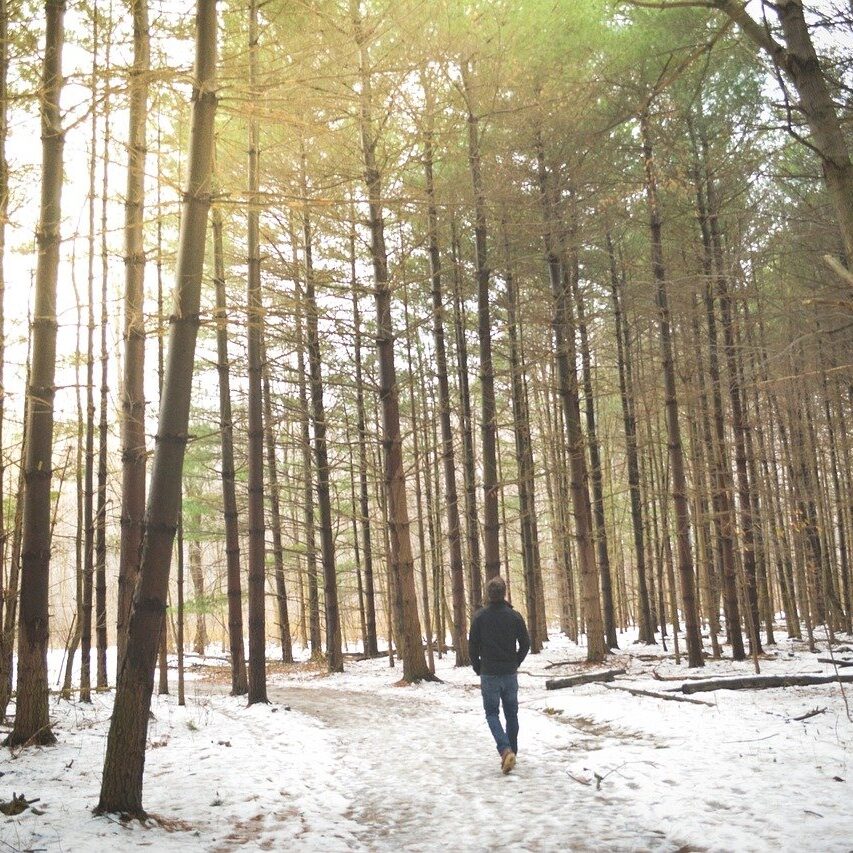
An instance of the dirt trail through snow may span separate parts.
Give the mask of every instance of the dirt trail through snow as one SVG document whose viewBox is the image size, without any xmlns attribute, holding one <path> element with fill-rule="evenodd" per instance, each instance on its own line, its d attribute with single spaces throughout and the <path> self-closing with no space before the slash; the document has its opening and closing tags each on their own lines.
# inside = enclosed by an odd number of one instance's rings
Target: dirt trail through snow
<svg viewBox="0 0 853 853">
<path fill-rule="evenodd" d="M 632 739 L 637 733 L 589 726 L 584 719 L 551 718 L 540 712 L 522 707 L 519 764 L 509 777 L 500 774 L 498 758 L 483 716 L 478 689 L 471 685 L 446 685 L 372 692 L 315 687 L 271 686 L 270 700 L 321 720 L 335 736 L 340 757 L 340 782 L 351 802 L 347 816 L 362 829 L 358 834 L 366 849 L 383 851 L 484 850 L 677 850 L 682 844 L 651 826 L 652 818 L 636 812 L 633 800 L 595 790 L 595 781 L 586 786 L 566 773 L 603 739 Z"/>
</svg>

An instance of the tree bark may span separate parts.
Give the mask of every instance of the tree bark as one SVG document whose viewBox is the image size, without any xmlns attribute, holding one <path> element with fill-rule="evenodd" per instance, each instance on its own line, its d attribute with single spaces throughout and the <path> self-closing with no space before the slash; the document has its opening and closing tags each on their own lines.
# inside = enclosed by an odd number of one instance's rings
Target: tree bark
<svg viewBox="0 0 853 853">
<path fill-rule="evenodd" d="M 373 130 L 371 72 L 369 62 L 367 37 L 364 31 L 359 0 L 351 0 L 350 8 L 355 40 L 358 49 L 361 89 L 359 94 L 360 108 L 360 128 L 364 166 L 364 179 L 368 194 L 369 218 L 377 319 L 376 335 L 379 376 L 379 392 L 382 414 L 382 438 L 385 492 L 387 503 L 390 544 L 390 570 L 401 606 L 403 635 L 398 637 L 403 659 L 403 680 L 409 683 L 432 678 L 423 653 L 421 629 L 416 596 L 400 426 L 398 390 L 394 360 L 394 338 L 391 309 L 391 288 L 389 280 L 384 232 L 380 174 L 376 161 L 377 140 Z"/>
<path fill-rule="evenodd" d="M 128 159 L 125 218 L 124 371 L 122 386 L 120 422 L 122 453 L 121 535 L 118 582 L 117 623 L 116 635 L 119 667 L 124 654 L 131 603 L 139 565 L 145 504 L 146 472 L 144 376 L 145 334 L 143 309 L 145 256 L 143 238 L 144 210 L 144 185 L 146 144 L 145 131 L 148 102 L 150 55 L 147 0 L 130 0 L 134 37 L 134 57 L 129 84 Z"/>
<path fill-rule="evenodd" d="M 563 275 L 567 277 L 577 310 L 577 324 L 581 348 L 581 358 L 583 381 L 586 430 L 590 461 L 590 477 L 592 489 L 592 518 L 601 584 L 602 613 L 604 618 L 605 640 L 609 650 L 618 649 L 610 560 L 607 542 L 607 533 L 602 476 L 601 454 L 597 431 L 592 376 L 592 366 L 584 303 L 579 286 L 579 266 L 573 226 L 570 230 L 570 265 L 564 265 Z"/>
<path fill-rule="evenodd" d="M 459 249 L 455 221 L 451 217 L 451 249 L 453 261 L 453 294 L 454 326 L 460 406 L 460 423 L 462 435 L 466 533 L 466 553 L 468 561 L 469 593 L 469 606 L 472 613 L 483 605 L 483 596 L 478 516 L 476 497 L 475 461 L 472 414 L 470 398 L 467 350 L 465 327 L 464 304 L 462 300 Z"/>
<path fill-rule="evenodd" d="M 601 610 L 599 580 L 595 559 L 583 434 L 581 425 L 574 339 L 574 318 L 562 274 L 554 230 L 554 219 L 552 207 L 552 190 L 549 185 L 545 162 L 544 145 L 538 130 L 536 140 L 537 176 L 543 211 L 543 238 L 553 301 L 553 327 L 555 342 L 558 381 L 568 443 L 571 493 L 582 585 L 584 617 L 586 624 L 588 662 L 602 662 L 607 654 Z"/>
<path fill-rule="evenodd" d="M 181 498 L 181 477 L 187 437 L 204 252 L 205 227 L 210 203 L 213 130 L 216 101 L 215 83 L 217 14 L 215 0 L 200 0 L 197 11 L 196 55 L 187 185 L 183 204 L 177 262 L 175 296 L 158 429 L 147 510 L 140 571 L 131 614 L 126 652 L 118 678 L 115 703 L 108 736 L 98 813 L 119 812 L 142 817 L 142 787 L 146 739 L 157 647 L 165 608 L 172 549 Z"/>
<path fill-rule="evenodd" d="M 108 226 L 111 129 L 111 98 L 108 86 L 103 101 L 104 127 L 102 138 L 101 244 L 100 380 L 97 487 L 94 520 L 95 627 L 96 641 L 96 688 L 102 691 L 108 687 L 107 666 L 107 631 L 106 526 L 108 439 L 109 354 L 107 346 L 109 265 Z M 114 23 L 111 13 L 107 20 L 107 27 L 104 68 L 111 68 L 111 54 Z"/>
<path fill-rule="evenodd" d="M 496 447 L 497 435 L 494 371 L 492 357 L 489 282 L 491 272 L 488 266 L 485 199 L 482 184 L 479 133 L 479 118 L 474 111 L 468 62 L 460 66 L 467 112 L 468 140 L 468 156 L 474 199 L 475 227 L 475 260 L 478 300 L 478 327 L 481 397 L 481 457 L 483 492 L 483 532 L 485 581 L 500 573 L 500 541 Z"/>
<path fill-rule="evenodd" d="M 366 624 L 365 645 L 365 653 L 369 656 L 378 656 L 373 551 L 370 520 L 369 495 L 367 471 L 367 437 L 364 392 L 361 332 L 361 318 L 356 270 L 356 258 L 355 243 L 356 237 L 355 208 L 351 205 L 351 227 L 349 236 L 350 272 L 353 310 L 357 424 L 359 448 L 358 458 L 359 494 L 359 517 L 364 565 L 365 620 Z"/>
<path fill-rule="evenodd" d="M 528 624 L 531 642 L 530 652 L 538 653 L 547 637 L 547 625 L 542 631 L 542 624 L 545 620 L 544 601 L 540 602 L 538 593 L 542 583 L 537 581 L 537 575 L 541 580 L 541 572 L 535 499 L 534 465 L 527 397 L 521 360 L 518 326 L 518 298 L 511 264 L 509 242 L 505 222 L 502 223 L 505 263 L 504 277 L 506 288 L 507 323 L 509 340 L 509 364 L 511 376 L 511 390 L 516 456 L 518 471 L 518 490 L 523 567 L 526 592 Z"/>
<path fill-rule="evenodd" d="M 334 543 L 330 493 L 330 473 L 326 436 L 327 430 L 323 394 L 322 370 L 318 326 L 318 308 L 316 300 L 312 250 L 312 230 L 307 204 L 307 177 L 305 173 L 305 155 L 303 150 L 302 169 L 302 190 L 305 201 L 302 218 L 305 268 L 306 322 L 311 394 L 311 407 L 314 441 L 314 456 L 317 475 L 317 502 L 320 524 L 321 554 L 323 568 L 327 666 L 329 672 L 343 672 L 343 664 Z"/>
<path fill-rule="evenodd" d="M 628 355 L 625 344 L 627 330 L 620 292 L 620 281 L 610 231 L 605 234 L 610 270 L 610 288 L 614 314 L 615 334 L 617 350 L 617 367 L 626 446 L 626 452 L 637 582 L 639 625 L 638 642 L 646 644 L 655 644 L 654 625 L 651 612 L 646 574 L 644 531 L 637 446 L 636 423 L 633 401 L 633 389 L 628 386 L 626 359 Z"/>
<path fill-rule="evenodd" d="M 248 582 L 249 620 L 248 704 L 267 703 L 265 650 L 266 640 L 265 617 L 266 556 L 264 506 L 264 451 L 261 356 L 264 318 L 261 291 L 259 229 L 259 123 L 256 115 L 252 114 L 249 119 L 248 142 L 248 275 L 247 279 L 248 371 Z M 251 0 L 249 8 L 249 88 L 253 94 L 252 107 L 257 103 L 258 0 Z"/>
<path fill-rule="evenodd" d="M 264 426 L 264 439 L 269 486 L 270 521 L 275 575 L 276 601 L 283 663 L 293 662 L 293 658 L 284 570 L 284 558 L 276 441 L 272 426 L 273 422 L 270 369 L 267 353 L 266 329 L 261 344 L 263 410 Z"/>
<path fill-rule="evenodd" d="M 853 258 L 853 164 L 824 70 L 816 53 L 805 17 L 803 0 L 780 0 L 772 5 L 780 20 L 785 46 L 779 44 L 765 26 L 752 18 L 741 0 L 711 0 L 710 4 L 726 13 L 785 73 L 793 83 L 798 95 L 797 110 L 801 111 L 807 122 L 813 138 L 811 146 L 820 159 L 826 186 L 834 207 L 849 264 Z"/>
<path fill-rule="evenodd" d="M 735 521 L 732 503 L 731 471 L 726 450 L 726 443 L 719 364 L 719 347 L 712 288 L 713 266 L 713 247 L 711 239 L 705 184 L 702 180 L 698 149 L 692 123 L 688 122 L 693 150 L 692 174 L 696 190 L 697 215 L 703 246 L 702 270 L 705 279 L 704 294 L 709 349 L 708 364 L 711 389 L 713 431 L 710 451 L 713 520 L 721 559 L 724 606 L 727 634 L 732 645 L 733 660 L 745 659 L 737 590 L 737 576 L 735 550 Z"/>
<path fill-rule="evenodd" d="M 7 740 L 9 745 L 27 743 L 49 744 L 55 742 L 50 723 L 48 707 L 47 655 L 49 611 L 48 601 L 51 536 L 50 515 L 57 327 L 56 294 L 60 244 L 61 199 L 63 173 L 63 134 L 59 101 L 62 84 L 62 55 L 65 5 L 63 0 L 45 0 L 46 27 L 40 103 L 43 160 L 39 224 L 36 237 L 39 250 L 36 268 L 32 355 L 27 394 L 28 404 L 22 539 L 22 561 L 17 672 L 17 696 L 14 728 Z"/>
<path fill-rule="evenodd" d="M 444 327 L 444 313 L 441 260 L 438 242 L 438 222 L 433 171 L 433 153 L 432 104 L 430 100 L 426 112 L 427 128 L 424 133 L 424 164 L 427 201 L 428 239 L 433 320 L 433 335 L 439 399 L 439 417 L 441 425 L 441 456 L 443 469 L 444 495 L 452 593 L 453 623 L 453 640 L 456 667 L 467 666 L 470 662 L 467 646 L 467 621 L 465 606 L 464 571 L 458 496 L 456 482 L 456 467 L 451 419 L 450 395 Z"/>
<path fill-rule="evenodd" d="M 305 540 L 309 619 L 309 641 L 312 659 L 322 656 L 322 650 L 316 553 L 313 469 L 311 447 L 309 406 L 304 355 L 306 346 L 303 334 L 302 315 L 308 312 L 303 307 L 303 300 L 301 286 L 297 280 L 297 311 L 296 322 L 297 342 L 297 366 L 299 390 L 301 439 L 303 480 Z"/>
<path fill-rule="evenodd" d="M 693 557 L 691 547 L 690 515 L 680 429 L 670 314 L 666 284 L 666 275 L 663 262 L 662 233 L 652 148 L 648 125 L 648 117 L 645 111 L 640 116 L 650 228 L 653 276 L 655 280 L 665 396 L 666 419 L 675 517 L 678 564 L 684 613 L 689 667 L 704 667 L 700 630 L 695 602 Z"/>
<path fill-rule="evenodd" d="M 87 304 L 86 369 L 86 402 L 83 492 L 83 523 L 84 545 L 83 552 L 81 616 L 80 622 L 81 640 L 80 702 L 91 702 L 91 653 L 94 567 L 94 427 L 95 412 L 94 393 L 94 333 L 95 329 L 94 298 L 95 226 L 97 146 L 98 132 L 98 111 L 94 106 L 97 101 L 98 87 L 98 48 L 101 37 L 98 26 L 99 18 L 97 11 L 93 10 L 92 40 L 94 45 L 90 81 L 93 102 L 89 154 L 89 189 L 87 202 L 88 212 Z"/>
<path fill-rule="evenodd" d="M 221 211 L 214 206 L 211 219 L 214 257 L 214 281 L 216 296 L 215 314 L 217 345 L 217 366 L 219 386 L 221 461 L 221 475 L 227 575 L 228 627 L 231 668 L 231 695 L 245 695 L 248 690 L 244 645 L 239 532 L 236 496 L 233 439 L 233 423 L 230 388 L 230 374 L 228 348 L 228 310 L 226 301 L 224 256 Z"/>
</svg>

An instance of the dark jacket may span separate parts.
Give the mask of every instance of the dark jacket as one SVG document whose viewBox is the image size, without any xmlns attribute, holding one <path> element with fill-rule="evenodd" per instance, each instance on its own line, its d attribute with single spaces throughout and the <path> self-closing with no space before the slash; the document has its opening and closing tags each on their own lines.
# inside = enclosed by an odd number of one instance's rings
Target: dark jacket
<svg viewBox="0 0 853 853">
<path fill-rule="evenodd" d="M 514 674 L 530 649 L 530 640 L 523 617 L 505 601 L 495 603 L 491 603 L 477 611 L 473 618 L 469 635 L 469 650 L 472 667 L 477 674 L 496 675 Z"/>
</svg>

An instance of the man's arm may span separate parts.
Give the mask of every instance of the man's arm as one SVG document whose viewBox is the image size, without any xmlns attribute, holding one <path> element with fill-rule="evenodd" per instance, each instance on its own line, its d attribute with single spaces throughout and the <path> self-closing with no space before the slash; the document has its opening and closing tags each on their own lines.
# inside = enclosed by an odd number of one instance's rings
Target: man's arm
<svg viewBox="0 0 853 853">
<path fill-rule="evenodd" d="M 469 655 L 472 667 L 477 675 L 479 675 L 481 666 L 480 649 L 480 628 L 479 621 L 475 616 L 472 620 L 469 635 Z"/>
<path fill-rule="evenodd" d="M 517 663 L 519 667 L 527 655 L 530 647 L 530 640 L 527 628 L 523 617 L 517 613 L 517 620 L 516 639 L 518 643 Z"/>
</svg>

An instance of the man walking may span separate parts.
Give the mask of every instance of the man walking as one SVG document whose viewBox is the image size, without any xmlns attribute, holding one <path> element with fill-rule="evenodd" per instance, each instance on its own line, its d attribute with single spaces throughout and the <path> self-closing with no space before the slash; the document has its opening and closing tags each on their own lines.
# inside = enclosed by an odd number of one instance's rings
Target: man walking
<svg viewBox="0 0 853 853">
<path fill-rule="evenodd" d="M 480 676 L 482 696 L 486 719 L 495 741 L 501 760 L 503 774 L 509 773 L 515 765 L 518 748 L 518 693 L 517 670 L 529 651 L 530 641 L 524 619 L 506 600 L 506 583 L 502 577 L 496 576 L 488 581 L 486 588 L 488 605 L 477 611 L 472 620 L 469 636 L 469 652 L 474 671 Z M 502 727 L 498 713 L 502 703 L 507 730 Z"/>
</svg>

